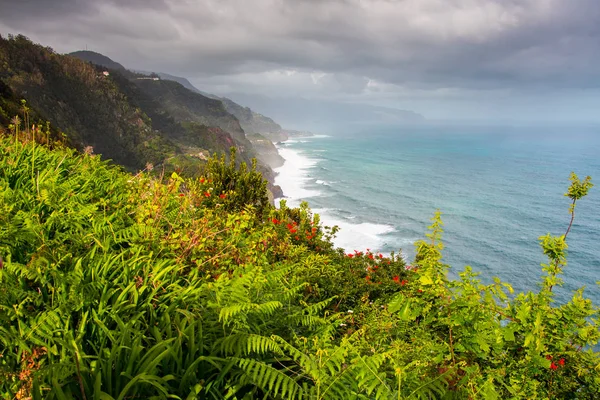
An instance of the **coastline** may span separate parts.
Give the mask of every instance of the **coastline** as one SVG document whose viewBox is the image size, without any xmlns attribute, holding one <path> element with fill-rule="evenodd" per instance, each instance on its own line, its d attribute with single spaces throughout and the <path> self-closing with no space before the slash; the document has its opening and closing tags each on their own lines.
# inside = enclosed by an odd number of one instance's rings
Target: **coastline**
<svg viewBox="0 0 600 400">
<path fill-rule="evenodd" d="M 389 254 L 383 247 L 388 247 L 385 235 L 396 232 L 395 226 L 374 223 L 367 221 L 361 221 L 359 216 L 350 214 L 348 210 L 335 209 L 326 199 L 331 197 L 330 191 L 344 182 L 328 182 L 318 177 L 319 165 L 325 161 L 305 150 L 297 148 L 294 144 L 302 144 L 311 141 L 328 138 L 327 134 L 310 136 L 292 137 L 274 144 L 279 154 L 284 160 L 283 165 L 274 169 L 275 175 L 274 183 L 282 188 L 283 197 L 275 198 L 275 206 L 278 207 L 280 200 L 285 200 L 290 207 L 298 207 L 302 201 L 307 201 L 311 207 L 312 212 L 319 215 L 324 226 L 336 226 L 340 228 L 333 241 L 336 247 L 342 247 L 346 252 L 361 251 L 366 250 L 365 246 L 369 246 L 372 251 Z M 321 152 L 327 152 L 324 148 Z"/>
</svg>

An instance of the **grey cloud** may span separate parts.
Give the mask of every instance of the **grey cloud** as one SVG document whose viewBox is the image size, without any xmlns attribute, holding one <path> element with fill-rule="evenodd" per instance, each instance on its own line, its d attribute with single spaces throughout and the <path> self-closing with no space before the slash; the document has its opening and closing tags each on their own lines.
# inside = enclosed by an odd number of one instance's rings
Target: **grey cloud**
<svg viewBox="0 0 600 400">
<path fill-rule="evenodd" d="M 403 89 L 436 91 L 454 89 L 467 93 L 510 89 L 535 91 L 573 89 L 597 86 L 600 79 L 600 4 L 595 0 L 229 0 L 98 0 L 94 1 L 72 0 L 21 0 L 2 5 L 0 32 L 22 33 L 60 51 L 73 51 L 86 43 L 131 68 L 161 70 L 218 85 L 229 77 L 243 76 L 264 79 L 276 79 L 268 71 L 293 70 L 301 74 L 326 73 L 320 83 L 291 81 L 290 86 L 298 89 L 311 84 L 325 91 L 358 94 L 365 91 L 369 80 L 395 85 Z"/>
</svg>

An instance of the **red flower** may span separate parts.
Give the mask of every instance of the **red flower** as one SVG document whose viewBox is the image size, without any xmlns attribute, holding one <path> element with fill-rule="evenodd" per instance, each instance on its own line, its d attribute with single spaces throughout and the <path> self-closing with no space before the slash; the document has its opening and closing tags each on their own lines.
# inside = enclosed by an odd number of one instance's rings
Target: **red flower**
<svg viewBox="0 0 600 400">
<path fill-rule="evenodd" d="M 403 287 L 405 285 L 409 282 L 407 280 L 403 280 L 400 282 Z"/>
<path fill-rule="evenodd" d="M 184 193 L 179 193 L 179 197 L 184 197 L 185 196 Z"/>
<path fill-rule="evenodd" d="M 205 192 L 204 195 L 206 197 L 210 197 L 211 193 L 210 195 L 210 192 Z"/>
<path fill-rule="evenodd" d="M 221 194 L 218 196 L 222 199 L 226 198 L 226 194 Z"/>
<path fill-rule="evenodd" d="M 562 358 L 559 360 L 559 364 L 560 366 L 564 366 L 565 364 L 565 362 L 564 358 Z"/>
<path fill-rule="evenodd" d="M 204 183 L 205 182 L 205 178 L 200 178 L 200 183 Z"/>
<path fill-rule="evenodd" d="M 553 361 L 550 366 L 550 369 L 554 370 L 558 369 L 558 367 Z"/>
<path fill-rule="evenodd" d="M 292 234 L 297 232 L 297 230 L 295 229 L 291 229 L 289 230 L 291 234 L 292 232 Z"/>
<path fill-rule="evenodd" d="M 293 229 L 293 226 L 295 226 L 290 223 L 287 224 L 287 229 L 289 229 L 289 230 Z"/>
<path fill-rule="evenodd" d="M 368 256 L 372 261 L 374 258 L 373 254 L 371 253 L 369 253 Z"/>
<path fill-rule="evenodd" d="M 381 259 L 383 258 L 383 255 L 381 253 L 377 256 Z"/>
<path fill-rule="evenodd" d="M 393 277 L 393 280 L 397 283 L 401 282 L 400 281 L 399 275 L 398 277 L 397 275 Z"/>
<path fill-rule="evenodd" d="M 350 253 L 346 255 L 350 258 L 353 258 L 354 256 L 354 254 Z"/>
<path fill-rule="evenodd" d="M 273 218 L 272 221 L 273 224 L 278 224 L 281 222 L 275 218 Z"/>
</svg>

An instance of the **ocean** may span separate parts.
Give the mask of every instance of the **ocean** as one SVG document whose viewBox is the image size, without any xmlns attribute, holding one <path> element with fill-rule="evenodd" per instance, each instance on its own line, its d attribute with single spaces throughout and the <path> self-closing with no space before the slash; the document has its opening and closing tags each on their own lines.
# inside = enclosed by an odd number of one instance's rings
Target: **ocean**
<svg viewBox="0 0 600 400">
<path fill-rule="evenodd" d="M 586 285 L 586 296 L 600 304 L 600 238 L 600 127 L 506 127 L 421 125 L 400 127 L 379 126 L 346 128 L 343 132 L 291 139 L 278 145 L 279 152 L 287 161 L 277 171 L 276 183 L 281 186 L 289 205 L 296 206 L 305 200 L 326 225 L 338 225 L 341 229 L 333 242 L 349 252 L 369 248 L 374 251 L 386 253 L 401 251 L 408 261 L 414 258 L 414 242 L 423 238 L 434 212 L 439 209 L 444 223 L 444 262 L 451 265 L 451 276 L 455 277 L 467 264 L 480 273 L 484 283 L 496 277 L 511 284 L 516 291 L 537 290 L 540 281 L 541 263 L 546 261 L 537 238 L 547 233 L 563 235 L 571 218 L 568 211 L 570 200 L 564 196 L 569 185 L 569 173 L 574 170 L 581 179 L 590 174 L 596 185 L 577 205 L 575 221 L 568 238 L 568 264 L 564 271 L 565 286 L 555 291 L 559 301 L 566 301 L 575 289 Z"/>
</svg>

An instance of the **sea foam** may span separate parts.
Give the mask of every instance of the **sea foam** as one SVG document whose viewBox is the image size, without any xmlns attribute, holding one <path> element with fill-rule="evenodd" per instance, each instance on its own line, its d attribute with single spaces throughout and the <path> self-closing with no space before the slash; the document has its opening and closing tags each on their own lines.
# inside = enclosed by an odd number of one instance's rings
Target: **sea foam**
<svg viewBox="0 0 600 400">
<path fill-rule="evenodd" d="M 275 184 L 281 187 L 285 197 L 290 206 L 298 206 L 302 200 L 321 195 L 320 191 L 306 188 L 306 183 L 311 179 L 310 174 L 310 170 L 318 164 L 318 159 L 309 158 L 299 151 L 284 147 L 278 147 L 279 154 L 285 159 L 284 165 L 273 170 L 277 173 L 275 180 Z"/>
<path fill-rule="evenodd" d="M 395 231 L 395 227 L 389 225 L 372 223 L 368 222 L 356 223 L 349 222 L 351 218 L 340 219 L 332 215 L 329 209 L 316 209 L 312 211 L 319 215 L 324 226 L 337 226 L 340 228 L 333 241 L 336 246 L 344 249 L 349 252 L 353 252 L 355 250 L 364 251 L 366 245 L 373 251 L 379 251 L 386 243 L 385 235 Z"/>
<path fill-rule="evenodd" d="M 303 201 L 315 197 L 325 195 L 322 191 L 313 189 L 308 187 L 311 182 L 327 188 L 336 182 L 331 183 L 321 180 L 314 180 L 311 170 L 318 167 L 319 159 L 309 157 L 299 150 L 286 146 L 294 142 L 290 140 L 285 142 L 285 146 L 277 146 L 279 153 L 285 160 L 284 165 L 274 170 L 277 174 L 275 184 L 281 187 L 288 205 L 295 208 Z M 364 251 L 364 247 L 368 244 L 372 251 L 377 251 L 386 244 L 385 235 L 394 232 L 395 228 L 390 225 L 371 223 L 367 222 L 355 223 L 350 222 L 355 216 L 344 218 L 332 215 L 333 210 L 319 209 L 312 212 L 319 214 L 323 226 L 338 226 L 340 229 L 333 240 L 335 245 L 349 251 L 359 250 Z"/>
</svg>

